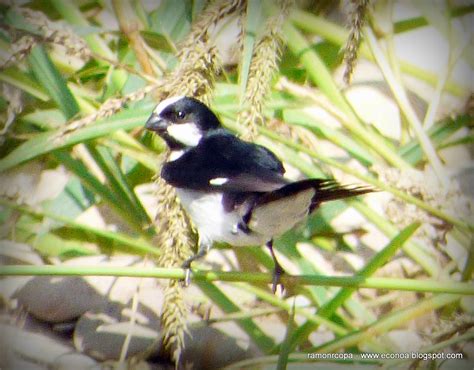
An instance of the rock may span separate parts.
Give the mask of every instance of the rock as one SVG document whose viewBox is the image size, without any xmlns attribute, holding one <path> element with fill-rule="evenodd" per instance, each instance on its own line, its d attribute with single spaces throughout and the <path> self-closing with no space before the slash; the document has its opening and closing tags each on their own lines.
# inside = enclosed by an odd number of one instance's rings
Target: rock
<svg viewBox="0 0 474 370">
<path fill-rule="evenodd" d="M 68 353 L 59 357 L 54 361 L 53 368 L 56 370 L 91 369 L 97 365 L 97 362 L 91 358 L 83 354 L 79 353 Z"/>
<path fill-rule="evenodd" d="M 25 307 L 27 311 L 37 318 L 52 323 L 58 323 L 68 321 L 76 318 L 87 311 L 102 304 L 106 300 L 96 290 L 81 277 L 59 277 L 37 276 L 25 284 L 14 296 L 18 300 L 19 304 Z"/>
<path fill-rule="evenodd" d="M 259 351 L 254 347 L 250 345 L 244 348 L 240 342 L 233 338 L 210 326 L 202 326 L 200 325 L 189 328 L 190 334 L 185 336 L 185 347 L 183 351 L 181 359 L 184 369 L 191 368 L 198 368 L 201 370 L 221 368 L 236 362 L 255 357 L 260 355 Z"/>
<path fill-rule="evenodd" d="M 30 332 L 13 326 L 0 324 L 0 369 L 51 369 L 51 365 L 56 359 L 65 354 L 71 352 L 72 348 L 61 341 L 47 336 L 43 334 Z"/>
<path fill-rule="evenodd" d="M 149 309 L 146 306 L 139 304 L 137 310 L 135 323 L 129 322 L 132 315 L 131 309 L 127 306 L 117 302 L 108 302 L 103 305 L 87 312 L 78 320 L 74 333 L 74 344 L 76 349 L 89 355 L 98 360 L 118 360 L 128 333 L 132 333 L 131 339 L 127 351 L 127 358 L 147 351 L 155 342 L 159 335 L 159 318 Z"/>
</svg>

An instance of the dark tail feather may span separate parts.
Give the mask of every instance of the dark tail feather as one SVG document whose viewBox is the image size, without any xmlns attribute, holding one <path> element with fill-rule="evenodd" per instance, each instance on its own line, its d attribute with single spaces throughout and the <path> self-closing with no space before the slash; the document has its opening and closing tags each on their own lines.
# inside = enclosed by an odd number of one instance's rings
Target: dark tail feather
<svg viewBox="0 0 474 370">
<path fill-rule="evenodd" d="M 337 181 L 329 179 L 312 179 L 308 180 L 303 180 L 303 183 L 307 181 L 312 183 L 316 191 L 310 210 L 310 213 L 322 203 L 329 201 L 347 198 L 356 196 L 376 191 L 378 191 L 372 187 L 364 186 L 342 185 L 337 182 Z"/>
</svg>

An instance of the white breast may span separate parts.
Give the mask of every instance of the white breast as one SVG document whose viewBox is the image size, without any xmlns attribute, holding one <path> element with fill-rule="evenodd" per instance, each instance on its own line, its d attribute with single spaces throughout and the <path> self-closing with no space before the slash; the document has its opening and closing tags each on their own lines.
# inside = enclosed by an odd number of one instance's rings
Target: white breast
<svg viewBox="0 0 474 370">
<path fill-rule="evenodd" d="M 222 202 L 222 194 L 180 189 L 176 190 L 183 206 L 193 222 L 198 231 L 201 242 L 211 244 L 215 241 L 225 242 L 234 246 L 246 246 L 259 245 L 263 244 L 271 238 L 270 236 L 255 233 L 247 234 L 240 230 L 237 226 L 242 220 L 238 212 L 226 212 L 223 207 Z"/>
</svg>

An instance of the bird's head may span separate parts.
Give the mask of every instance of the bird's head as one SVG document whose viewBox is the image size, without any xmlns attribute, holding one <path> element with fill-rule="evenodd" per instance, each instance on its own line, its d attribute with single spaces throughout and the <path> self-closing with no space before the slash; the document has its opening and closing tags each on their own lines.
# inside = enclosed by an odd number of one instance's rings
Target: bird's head
<svg viewBox="0 0 474 370">
<path fill-rule="evenodd" d="M 171 149 L 183 149 L 187 147 L 192 147 L 197 145 L 202 137 L 209 131 L 220 127 L 220 122 L 213 112 L 204 104 L 196 99 L 190 97 L 180 96 L 167 98 L 158 104 L 147 121 L 145 127 L 149 130 L 156 132 L 165 140 Z"/>
</svg>

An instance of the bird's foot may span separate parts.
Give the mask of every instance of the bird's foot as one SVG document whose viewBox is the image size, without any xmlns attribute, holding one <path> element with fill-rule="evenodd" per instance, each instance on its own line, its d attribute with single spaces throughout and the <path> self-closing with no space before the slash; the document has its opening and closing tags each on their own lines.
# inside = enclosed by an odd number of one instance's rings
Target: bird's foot
<svg viewBox="0 0 474 370">
<path fill-rule="evenodd" d="M 190 268 L 186 268 L 184 269 L 185 275 L 184 280 L 182 282 L 183 287 L 188 287 L 190 285 L 191 279 L 191 270 Z"/>
<path fill-rule="evenodd" d="M 182 282 L 183 287 L 187 287 L 190 285 L 191 279 L 191 264 L 194 260 L 193 256 L 184 262 L 181 267 L 184 270 L 185 276 Z"/>
<path fill-rule="evenodd" d="M 284 286 L 281 282 L 281 277 L 284 273 L 285 275 L 285 270 L 278 264 L 276 264 L 273 271 L 272 276 L 272 292 L 275 294 L 279 285 L 281 288 L 281 292 L 283 295 L 284 290 Z"/>
</svg>

